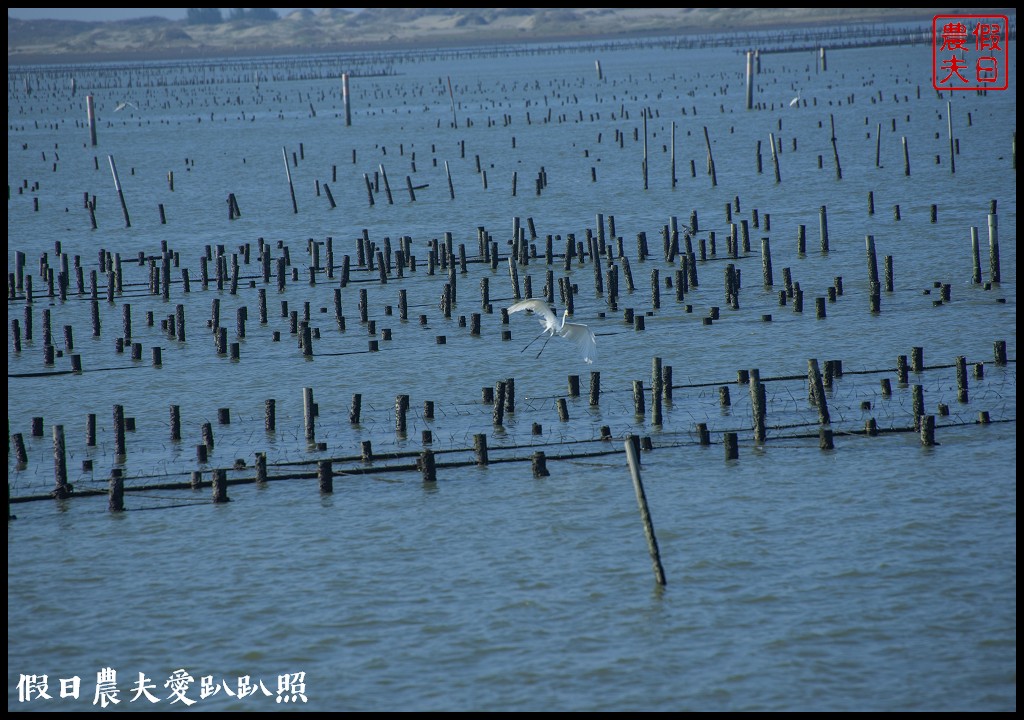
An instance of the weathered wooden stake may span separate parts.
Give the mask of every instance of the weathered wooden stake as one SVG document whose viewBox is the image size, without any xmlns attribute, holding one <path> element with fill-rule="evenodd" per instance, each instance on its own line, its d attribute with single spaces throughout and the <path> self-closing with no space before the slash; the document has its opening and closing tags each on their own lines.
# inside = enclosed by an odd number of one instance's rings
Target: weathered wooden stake
<svg viewBox="0 0 1024 720">
<path fill-rule="evenodd" d="M 345 126 L 351 126 L 351 110 L 350 103 L 349 80 L 349 73 L 342 73 L 342 85 L 343 99 L 345 114 Z"/>
<path fill-rule="evenodd" d="M 921 442 L 923 446 L 932 446 L 936 445 L 935 436 L 935 415 L 927 415 L 920 418 L 920 432 Z"/>
<path fill-rule="evenodd" d="M 55 488 L 51 494 L 55 498 L 61 499 L 69 497 L 73 490 L 72 486 L 67 483 L 67 472 L 65 438 L 63 425 L 54 425 L 52 430 L 53 436 L 54 461 L 55 477 Z"/>
<path fill-rule="evenodd" d="M 108 160 L 117 193 L 119 198 L 126 227 L 131 227 L 131 225 L 128 211 L 124 197 L 123 190 L 118 175 L 114 159 L 112 155 L 108 155 Z"/>
<path fill-rule="evenodd" d="M 124 505 L 123 470 L 120 468 L 112 468 L 109 484 L 108 512 L 121 512 L 125 510 Z"/>
<path fill-rule="evenodd" d="M 631 435 L 624 441 L 624 446 L 643 526 L 654 571 L 656 582 L 661 586 L 667 585 L 654 530 L 640 474 L 640 464 L 635 440 L 636 436 Z"/>
<path fill-rule="evenodd" d="M 766 428 L 765 424 L 766 408 L 766 390 L 760 380 L 759 369 L 751 369 L 749 373 L 749 389 L 752 405 L 754 440 L 755 444 L 763 445 L 766 440 Z"/>
<path fill-rule="evenodd" d="M 990 281 L 993 283 L 1001 283 L 1001 277 L 998 238 L 998 216 L 994 213 L 989 213 L 988 218 L 989 241 L 990 257 Z"/>
<path fill-rule="evenodd" d="M 419 463 L 424 483 L 436 483 L 436 466 L 433 450 L 428 449 L 421 452 Z"/>
<path fill-rule="evenodd" d="M 704 126 L 703 130 L 706 143 L 707 153 L 707 158 L 709 174 L 711 175 L 712 187 L 717 187 L 717 178 L 715 170 L 715 165 L 713 159 L 710 141 L 708 131 L 706 126 Z"/>
<path fill-rule="evenodd" d="M 90 146 L 97 146 L 97 135 L 94 97 L 87 94 L 86 99 L 87 119 L 90 138 Z"/>
<path fill-rule="evenodd" d="M 827 222 L 827 206 L 821 205 L 819 212 L 820 246 L 822 253 L 827 254 L 829 251 L 829 240 Z"/>
<path fill-rule="evenodd" d="M 634 380 L 633 385 L 634 415 L 638 418 L 643 418 L 645 414 L 645 404 L 643 392 L 643 380 Z"/>
<path fill-rule="evenodd" d="M 770 239 L 767 237 L 762 237 L 762 260 L 763 282 L 765 288 L 773 287 L 773 276 L 770 245 Z"/>
<path fill-rule="evenodd" d="M 826 425 L 830 424 L 830 417 L 824 390 L 822 378 L 817 359 L 808 359 L 808 368 L 809 394 L 818 411 L 820 425 Z"/>
<path fill-rule="evenodd" d="M 493 424 L 497 426 L 501 426 L 503 422 L 505 402 L 506 385 L 504 381 L 498 381 L 495 386 L 494 391 L 493 414 Z"/>
<path fill-rule="evenodd" d="M 313 399 L 313 389 L 310 387 L 303 387 L 303 394 L 304 419 L 305 433 L 306 442 L 312 443 L 315 439 L 315 407 Z"/>
<path fill-rule="evenodd" d="M 958 356 L 955 361 L 956 369 L 958 392 L 958 401 L 962 403 L 968 402 L 968 380 L 966 362 L 966 356 Z"/>
<path fill-rule="evenodd" d="M 772 157 L 776 184 L 781 184 L 781 179 L 780 168 L 774 133 L 770 133 L 770 139 L 772 151 Z"/>
<path fill-rule="evenodd" d="M 179 442 L 181 439 L 181 430 L 180 409 L 180 405 L 170 405 L 170 426 L 171 430 L 170 435 L 171 442 Z"/>
<path fill-rule="evenodd" d="M 115 455 L 119 457 L 126 455 L 125 436 L 124 410 L 122 405 L 113 405 L 113 416 L 115 440 Z"/>
<path fill-rule="evenodd" d="M 533 476 L 537 478 L 542 477 L 548 477 L 550 474 L 546 467 L 546 457 L 544 451 L 536 451 L 532 457 L 532 468 Z"/>
<path fill-rule="evenodd" d="M 213 503 L 218 504 L 230 502 L 230 499 L 227 494 L 227 487 L 226 470 L 222 469 L 214 469 L 212 475 L 212 483 Z"/>
<path fill-rule="evenodd" d="M 289 165 L 286 148 L 282 146 L 282 152 L 290 194 L 293 209 L 293 213 L 298 214 L 297 202 Z"/>
<path fill-rule="evenodd" d="M 738 460 L 739 456 L 738 441 L 738 434 L 734 432 L 727 432 L 723 434 L 723 443 L 726 461 L 733 460 Z"/>
<path fill-rule="evenodd" d="M 320 459 L 317 464 L 318 470 L 318 481 L 319 489 L 322 494 L 328 494 L 333 493 L 333 476 L 332 461 L 329 459 Z"/>
</svg>

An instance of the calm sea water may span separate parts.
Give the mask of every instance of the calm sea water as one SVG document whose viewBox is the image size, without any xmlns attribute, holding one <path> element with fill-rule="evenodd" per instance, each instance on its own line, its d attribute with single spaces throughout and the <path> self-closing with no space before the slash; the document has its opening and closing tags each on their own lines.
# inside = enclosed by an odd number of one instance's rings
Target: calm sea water
<svg viewBox="0 0 1024 720">
<path fill-rule="evenodd" d="M 94 710 L 99 673 L 113 669 L 121 709 L 183 709 L 170 679 L 187 673 L 183 695 L 204 710 L 1012 710 L 1016 704 L 1016 289 L 1015 54 L 1009 91 L 939 97 L 930 86 L 930 47 L 833 50 L 823 72 L 810 52 L 763 55 L 754 111 L 744 110 L 744 56 L 735 50 L 624 44 L 423 54 L 8 69 L 8 275 L 24 252 L 34 300 L 8 300 L 8 433 L 24 437 L 26 464 L 7 453 L 11 497 L 45 495 L 54 485 L 52 427 L 65 428 L 69 479 L 78 491 L 106 488 L 112 468 L 125 472 L 128 512 L 109 514 L 105 496 L 13 503 L 9 528 L 9 710 Z M 516 225 L 539 251 L 516 271 L 540 297 L 549 272 L 576 285 L 574 318 L 598 333 L 598 362 L 588 367 L 558 338 L 538 357 L 521 349 L 541 328 L 529 317 L 500 318 L 513 296 L 506 259 Z M 563 264 L 565 238 L 597 235 L 600 222 L 609 242 L 621 236 L 636 288 L 627 290 L 624 262 L 613 252 L 621 292 L 615 307 L 596 287 L 593 260 Z M 668 585 L 656 585 L 622 445 L 629 433 L 651 440 L 641 471 Z M 679 260 L 662 257 L 662 227 L 688 227 L 694 210 L 707 252 L 681 302 L 674 289 Z M 229 504 L 211 504 L 209 490 L 151 489 L 243 461 L 228 477 L 252 479 L 255 453 L 266 452 L 272 478 L 306 472 L 307 477 L 231 485 Z M 822 451 L 806 378 L 809 359 L 842 361 L 843 374 L 827 392 L 836 448 Z M 428 249 L 447 234 L 468 256 L 450 319 L 438 307 L 448 269 L 428 273 Z M 379 250 L 409 235 L 417 266 L 387 276 L 355 265 L 363 230 Z M 98 275 L 101 334 L 93 338 L 88 284 L 102 249 L 122 259 L 123 290 L 108 304 L 105 272 Z M 239 289 L 201 285 L 201 260 L 208 246 L 239 257 Z M 82 266 L 86 293 L 50 297 L 40 266 L 61 269 L 57 249 Z M 894 287 L 870 313 L 865 236 L 893 265 Z M 754 444 L 749 393 L 737 373 L 752 368 L 766 380 L 768 442 Z M 331 237 L 337 266 L 349 254 L 353 281 L 309 275 L 312 241 Z M 672 367 L 674 387 L 660 426 L 652 421 L 652 359 Z M 515 407 L 497 427 L 482 390 L 514 377 Z M 168 300 L 151 293 L 148 263 L 165 249 L 175 253 Z M 938 424 L 934 447 L 912 432 L 914 385 Z M 208 324 L 214 301 L 241 359 L 218 355 Z M 409 469 L 427 431 L 439 465 L 436 484 Z M 988 213 L 997 202 L 1001 282 L 990 284 Z M 304 359 L 287 313 L 306 314 L 320 336 Z M 124 458 L 114 455 L 113 405 L 135 421 Z M 729 220 L 747 222 L 752 250 L 727 258 Z M 897 383 L 896 359 L 922 347 L 926 370 Z M 311 388 L 319 410 L 312 447 L 303 433 L 303 388 Z M 779 301 L 784 267 L 804 292 L 803 313 Z M 127 304 L 142 360 L 116 351 Z M 334 493 L 321 494 L 311 473 L 318 459 L 334 458 Z M 730 262 L 742 273 L 738 308 L 730 307 L 722 282 Z M 501 250 L 497 269 L 477 259 L 481 227 Z M 49 697 L 20 698 L 25 676 L 46 676 Z M 187 320 L 185 343 L 160 326 L 182 305 Z M 96 97 L 98 146 L 89 145 L 84 95 Z M 352 72 L 352 126 L 345 126 L 340 73 Z M 983 283 L 972 283 L 971 227 L 978 227 Z M 256 252 L 260 238 L 271 248 L 274 276 L 265 285 Z M 763 284 L 760 238 L 770 237 L 774 285 Z M 966 357 L 970 399 L 958 400 L 955 359 Z M 396 431 L 396 396 L 411 397 L 407 430 Z M 207 463 L 196 460 L 205 422 L 216 436 Z M 107 158 L 114 158 L 131 222 L 127 228 Z M 275 260 L 290 251 L 287 289 L 278 292 Z M 169 406 L 181 407 L 182 441 L 170 441 Z M 473 464 L 476 435 L 486 435 L 491 464 Z M 60 355 L 44 365 L 46 314 Z M 739 459 L 725 460 L 723 433 L 739 433 Z M 544 451 L 550 476 L 534 478 L 530 457 Z M 820 208 L 827 207 L 829 252 L 820 252 Z M 264 430 L 266 400 L 276 400 L 276 432 Z M 600 373 L 600 404 L 587 401 L 592 371 Z M 62 679 L 80 678 L 78 697 L 61 697 Z M 637 415 L 632 390 L 638 379 L 645 389 L 645 410 Z M 353 394 L 362 396 L 361 423 L 348 422 Z M 705 129 L 712 147 L 717 184 L 707 175 Z M 842 286 L 819 319 L 814 300 Z M 257 318 L 258 289 L 267 289 L 267 323 Z M 97 446 L 86 446 L 88 416 L 97 416 Z M 951 173 L 947 114 L 959 149 Z M 157 703 L 135 698 L 141 674 Z M 646 319 L 642 331 L 623 320 L 627 308 Z M 345 329 L 335 320 L 335 289 L 340 287 Z M 781 183 L 774 182 L 771 141 L 778 146 Z M 637 234 L 645 233 L 652 256 L 639 259 Z M 238 308 L 248 311 L 245 336 L 235 333 Z M 707 424 L 713 444 L 700 446 L 696 424 Z M 459 321 L 481 313 L 479 337 Z M 546 236 L 554 236 L 554 264 L 543 261 Z M 491 313 L 481 306 L 481 280 L 488 279 Z M 399 291 L 407 292 L 408 320 L 399 318 Z M 374 332 L 359 317 L 362 289 Z M 569 376 L 580 377 L 580 397 L 568 396 Z M 33 417 L 43 417 L 43 437 L 30 435 Z M 82 199 L 95 199 L 96 230 Z M 1000 340 L 1011 362 L 993 362 Z M 368 441 L 377 459 L 357 459 Z M 884 432 L 862 434 L 869 418 Z M 802 224 L 808 252 L 796 252 Z M 232 193 L 242 215 L 228 217 Z"/>
</svg>

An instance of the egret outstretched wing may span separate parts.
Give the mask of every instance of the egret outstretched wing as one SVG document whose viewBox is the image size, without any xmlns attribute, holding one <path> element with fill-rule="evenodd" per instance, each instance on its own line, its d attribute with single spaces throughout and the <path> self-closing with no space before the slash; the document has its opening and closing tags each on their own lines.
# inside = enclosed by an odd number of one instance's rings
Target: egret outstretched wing
<svg viewBox="0 0 1024 720">
<path fill-rule="evenodd" d="M 594 333 L 587 325 L 574 323 L 564 323 L 560 333 L 562 336 L 571 341 L 576 345 L 584 361 L 591 365 L 596 358 L 596 337 Z"/>
<path fill-rule="evenodd" d="M 589 327 L 583 324 L 568 322 L 569 312 L 565 310 L 560 323 L 548 304 L 540 299 L 527 299 L 516 302 L 507 309 L 509 315 L 525 310 L 534 313 L 544 329 L 527 347 L 547 333 L 547 338 L 537 356 L 541 354 L 551 338 L 557 335 L 573 342 L 576 346 L 584 361 L 590 365 L 596 358 L 596 337 Z"/>
<path fill-rule="evenodd" d="M 534 313 L 541 324 L 548 331 L 553 333 L 558 331 L 558 322 L 553 312 L 550 308 L 544 301 L 537 299 L 527 299 L 516 302 L 508 308 L 508 313 L 511 314 L 522 311 L 529 311 Z"/>
</svg>

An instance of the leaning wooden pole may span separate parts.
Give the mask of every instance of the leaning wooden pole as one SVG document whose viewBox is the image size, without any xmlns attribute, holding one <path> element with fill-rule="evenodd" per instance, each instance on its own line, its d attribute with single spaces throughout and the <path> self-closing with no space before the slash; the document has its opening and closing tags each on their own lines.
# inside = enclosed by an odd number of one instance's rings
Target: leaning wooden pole
<svg viewBox="0 0 1024 720">
<path fill-rule="evenodd" d="M 776 184 L 781 183 L 780 169 L 774 133 L 770 133 L 771 150 Z"/>
<path fill-rule="evenodd" d="M 836 180 L 842 180 L 842 171 L 838 152 L 837 139 L 835 133 L 834 115 L 830 114 L 831 138 L 831 142 L 833 151 L 836 174 Z M 822 61 L 824 64 L 824 51 L 822 48 Z"/>
<path fill-rule="evenodd" d="M 291 198 L 293 209 L 293 213 L 297 214 L 298 210 L 294 187 L 288 163 L 288 160 L 286 148 L 282 147 L 282 152 Z"/>
<path fill-rule="evenodd" d="M 450 76 L 448 76 L 447 79 L 448 86 L 451 104 L 452 116 L 452 127 L 457 129 L 457 122 L 456 109 L 454 97 Z"/>
<path fill-rule="evenodd" d="M 639 443 L 635 443 L 635 436 L 630 435 L 624 443 L 628 463 L 637 499 L 655 575 L 656 582 L 660 585 L 666 585 L 666 580 L 654 531 L 640 475 L 637 448 Z"/>
<path fill-rule="evenodd" d="M 122 187 L 112 155 L 108 155 L 108 160 L 112 173 L 115 186 L 119 199 L 126 225 L 126 227 L 131 227 L 129 215 L 124 196 Z"/>
<path fill-rule="evenodd" d="M 708 131 L 706 126 L 704 126 L 703 130 L 706 143 L 708 158 L 707 156 L 708 164 L 708 170 L 712 180 L 712 185 L 713 187 L 717 186 L 717 180 Z"/>
</svg>

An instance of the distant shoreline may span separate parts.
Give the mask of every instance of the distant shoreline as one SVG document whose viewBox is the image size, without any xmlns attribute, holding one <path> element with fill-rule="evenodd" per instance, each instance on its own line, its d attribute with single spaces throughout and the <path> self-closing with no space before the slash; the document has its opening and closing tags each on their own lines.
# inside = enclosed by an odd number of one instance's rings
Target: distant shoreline
<svg viewBox="0 0 1024 720">
<path fill-rule="evenodd" d="M 691 27 L 663 27 L 656 29 L 632 29 L 621 27 L 617 30 L 576 28 L 566 32 L 525 33 L 494 28 L 439 31 L 403 36 L 396 33 L 411 31 L 395 28 L 395 33 L 385 37 L 377 33 L 366 33 L 367 40 L 298 44 L 283 32 L 290 27 L 282 24 L 278 29 L 268 28 L 264 36 L 243 48 L 231 33 L 204 42 L 204 37 L 192 40 L 197 45 L 158 47 L 156 42 L 134 47 L 127 46 L 133 38 L 123 28 L 125 48 L 101 49 L 99 41 L 88 40 L 95 49 L 85 50 L 74 49 L 70 40 L 58 41 L 42 37 L 33 42 L 12 40 L 11 22 L 9 18 L 9 68 L 16 66 L 179 61 L 239 60 L 243 58 L 299 56 L 371 52 L 438 51 L 508 45 L 518 46 L 575 43 L 627 42 L 667 38 L 762 32 L 783 29 L 789 31 L 895 23 L 925 22 L 942 10 L 907 8 L 896 11 L 883 9 L 873 14 L 866 8 L 861 16 L 838 19 L 831 14 L 823 19 L 810 11 L 798 20 L 790 16 L 787 21 L 769 14 L 743 17 L 741 21 L 709 27 L 695 24 Z M 193 28 L 179 23 L 167 23 L 174 27 L 187 27 L 197 35 Z"/>
</svg>

